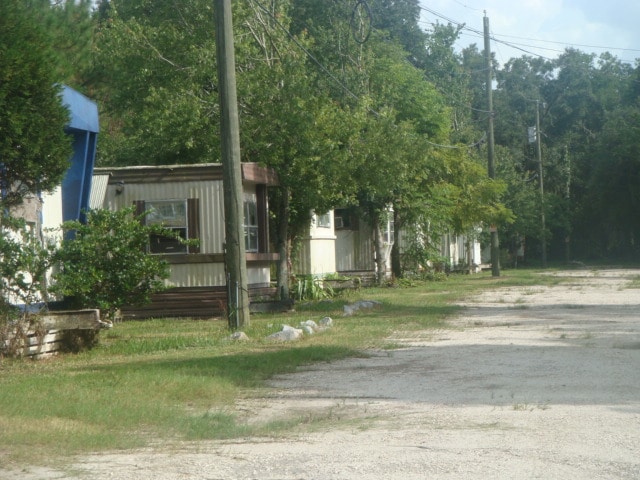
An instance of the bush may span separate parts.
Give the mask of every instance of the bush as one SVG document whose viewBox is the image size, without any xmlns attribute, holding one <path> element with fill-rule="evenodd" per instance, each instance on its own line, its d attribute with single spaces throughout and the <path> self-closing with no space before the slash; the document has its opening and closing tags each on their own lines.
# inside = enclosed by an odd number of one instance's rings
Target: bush
<svg viewBox="0 0 640 480">
<path fill-rule="evenodd" d="M 67 236 L 75 237 L 65 239 L 56 256 L 62 264 L 62 268 L 54 277 L 56 282 L 52 290 L 67 297 L 69 305 L 74 308 L 97 308 L 104 312 L 109 319 L 113 319 L 120 308 L 126 305 L 141 305 L 149 302 L 152 294 L 165 288 L 163 280 L 169 277 L 169 264 L 159 256 L 146 253 L 150 234 L 173 236 L 172 232 L 161 227 L 144 225 L 141 217 L 135 217 L 133 207 L 114 212 L 107 210 L 94 210 L 87 212 L 86 225 L 76 221 L 64 223 L 63 228 Z"/>
<path fill-rule="evenodd" d="M 314 301 L 333 297 L 334 293 L 333 289 L 323 281 L 323 279 L 315 277 L 311 275 L 306 275 L 304 276 L 300 276 L 295 279 L 294 290 L 294 298 L 299 301 L 312 300 Z"/>
</svg>

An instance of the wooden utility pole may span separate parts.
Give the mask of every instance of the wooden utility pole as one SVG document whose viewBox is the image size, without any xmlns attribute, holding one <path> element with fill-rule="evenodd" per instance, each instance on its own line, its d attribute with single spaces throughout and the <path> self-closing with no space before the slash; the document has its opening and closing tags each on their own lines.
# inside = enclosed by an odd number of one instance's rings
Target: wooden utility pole
<svg viewBox="0 0 640 480">
<path fill-rule="evenodd" d="M 569 150 L 567 145 L 565 145 L 564 152 L 565 153 L 566 171 L 567 181 L 566 179 L 565 194 L 566 204 L 568 209 L 570 208 L 571 196 L 570 197 L 571 177 L 571 163 L 569 155 Z M 571 229 L 568 225 L 566 229 L 565 244 L 565 260 L 568 265 L 571 259 Z"/>
<path fill-rule="evenodd" d="M 492 94 L 492 83 L 493 79 L 492 72 L 492 63 L 490 45 L 490 36 L 489 21 L 485 11 L 484 22 L 484 48 L 486 68 L 486 79 L 487 109 L 489 113 L 487 136 L 488 154 L 488 175 L 490 179 L 495 179 L 495 166 L 494 159 L 495 155 L 494 132 L 494 118 Z M 492 276 L 496 277 L 500 276 L 499 241 L 497 225 L 491 226 L 491 254 Z"/>
<path fill-rule="evenodd" d="M 222 157 L 225 223 L 225 263 L 227 272 L 228 302 L 228 315 L 229 325 L 232 329 L 241 328 L 248 325 L 250 320 L 245 246 L 244 241 L 243 212 L 243 201 L 239 131 L 235 68 L 231 4 L 231 0 L 215 0 L 216 34 L 216 48 L 218 67 L 218 84 L 221 118 L 221 151 Z"/>
<path fill-rule="evenodd" d="M 542 257 L 542 268 L 547 268 L 546 234 L 545 215 L 544 196 L 543 175 L 543 168 L 541 146 L 540 113 L 539 115 L 539 100 L 536 100 L 536 144 L 538 168 L 540 201 L 541 225 L 541 235 Z"/>
</svg>

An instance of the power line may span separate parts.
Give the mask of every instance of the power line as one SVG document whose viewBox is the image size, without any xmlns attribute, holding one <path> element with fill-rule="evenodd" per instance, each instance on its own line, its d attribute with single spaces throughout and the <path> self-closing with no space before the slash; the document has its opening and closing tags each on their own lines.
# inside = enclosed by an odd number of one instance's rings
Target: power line
<svg viewBox="0 0 640 480">
<path fill-rule="evenodd" d="M 624 51 L 636 52 L 640 52 L 640 49 L 624 48 L 615 47 L 607 46 L 603 46 L 583 44 L 571 43 L 539 39 L 533 38 L 502 34 L 493 34 L 497 36 L 512 38 L 523 40 L 562 45 L 574 46 L 576 47 L 591 48 L 604 49 Z"/>
<path fill-rule="evenodd" d="M 525 53 L 543 58 L 548 60 L 552 60 L 534 52 L 529 51 L 521 47 L 534 48 L 540 50 L 546 50 L 560 53 L 564 52 L 551 48 L 506 41 L 496 37 L 502 37 L 513 38 L 543 43 L 548 43 L 567 46 L 568 47 L 596 48 L 598 49 L 619 51 L 640 52 L 640 49 L 624 48 L 609 46 L 602 46 L 582 44 L 567 42 L 554 41 L 524 37 L 513 36 L 501 34 L 496 34 L 492 33 L 491 38 L 494 42 L 501 43 L 507 46 L 521 51 Z M 460 22 L 430 8 L 420 5 L 420 9 L 461 28 L 462 30 L 466 30 L 482 38 L 484 33 L 481 31 L 467 26 L 464 22 Z M 458 2 L 456 2 L 467 8 L 471 8 Z M 634 62 L 622 60 L 629 64 Z M 424 23 L 431 23 L 429 22 L 421 22 Z"/>
<path fill-rule="evenodd" d="M 475 11 L 482 11 L 482 9 L 471 7 L 463 3 L 458 0 L 454 0 L 454 2 L 467 9 Z"/>
</svg>

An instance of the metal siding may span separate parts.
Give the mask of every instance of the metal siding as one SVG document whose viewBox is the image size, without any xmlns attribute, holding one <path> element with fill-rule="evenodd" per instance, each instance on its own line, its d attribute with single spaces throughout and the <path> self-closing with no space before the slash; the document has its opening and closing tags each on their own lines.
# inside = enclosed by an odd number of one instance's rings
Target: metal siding
<svg viewBox="0 0 640 480">
<path fill-rule="evenodd" d="M 200 252 L 204 254 L 209 253 L 223 253 L 224 235 L 224 213 L 222 181 L 202 181 L 200 182 L 172 182 L 148 184 L 125 184 L 124 189 L 121 194 L 116 194 L 114 185 L 109 185 L 105 206 L 110 209 L 119 209 L 133 205 L 133 201 L 140 200 L 146 201 L 196 198 L 200 198 Z"/>
<path fill-rule="evenodd" d="M 299 243 L 297 250 L 297 253 L 294 260 L 294 264 L 293 268 L 295 273 L 303 275 L 310 274 L 311 270 L 311 257 L 309 241 L 308 240 L 304 240 Z"/>
<path fill-rule="evenodd" d="M 373 253 L 374 249 L 373 242 L 371 235 L 371 230 L 368 226 L 361 224 L 361 230 L 356 231 L 350 230 L 343 230 L 337 231 L 336 250 L 336 267 L 338 271 L 344 271 L 373 270 L 375 267 L 373 260 Z"/>
<path fill-rule="evenodd" d="M 307 238 L 301 241 L 296 259 L 295 269 L 296 273 L 308 275 L 308 274 L 320 276 L 326 274 L 335 273 L 336 269 L 336 245 L 335 236 L 329 238 L 320 239 L 316 238 Z"/>
<path fill-rule="evenodd" d="M 252 267 L 248 266 L 247 268 L 248 284 L 270 284 L 270 266 L 262 267 Z"/>
<path fill-rule="evenodd" d="M 222 181 L 198 181 L 151 183 L 126 183 L 122 192 L 117 194 L 115 185 L 108 185 L 104 206 L 114 210 L 132 206 L 135 200 L 142 200 L 147 201 L 196 198 L 200 199 L 200 253 L 205 254 L 223 253 L 223 246 L 225 238 L 224 225 L 224 202 Z M 188 264 L 171 264 L 171 275 L 167 282 L 168 286 L 179 287 L 220 286 L 225 285 L 224 265 L 220 263 L 192 263 Z M 270 283 L 270 267 L 248 267 L 249 283 Z M 243 187 L 245 193 L 255 194 L 255 186 L 247 185 Z"/>
<path fill-rule="evenodd" d="M 336 242 L 336 251 L 335 255 L 336 259 L 336 267 L 337 271 L 352 271 L 356 270 L 354 241 L 355 232 L 350 230 L 340 230 L 336 232 L 337 239 Z"/>
<path fill-rule="evenodd" d="M 311 258 L 313 259 L 313 263 L 311 273 L 314 275 L 321 275 L 335 273 L 336 269 L 335 252 L 335 236 L 331 239 L 316 239 L 311 241 Z"/>
<path fill-rule="evenodd" d="M 223 263 L 202 263 L 198 264 L 175 264 L 171 265 L 171 274 L 166 284 L 171 287 L 189 287 L 212 286 L 222 286 L 226 285 L 224 267 Z"/>
<path fill-rule="evenodd" d="M 104 208 L 105 198 L 109 179 L 109 175 L 94 175 L 92 185 L 89 202 L 89 209 L 99 209 Z"/>
</svg>

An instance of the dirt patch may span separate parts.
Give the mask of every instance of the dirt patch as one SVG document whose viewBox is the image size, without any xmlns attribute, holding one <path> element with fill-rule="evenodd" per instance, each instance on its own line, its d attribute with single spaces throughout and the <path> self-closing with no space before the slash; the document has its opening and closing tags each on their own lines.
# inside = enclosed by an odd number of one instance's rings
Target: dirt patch
<svg viewBox="0 0 640 480">
<path fill-rule="evenodd" d="M 625 288 L 640 270 L 571 271 L 572 283 L 548 287 L 505 288 L 485 293 L 466 302 L 466 312 L 452 323 L 453 328 L 407 338 L 399 334 L 396 339 L 407 347 L 389 352 L 371 352 L 371 358 L 352 359 L 313 367 L 273 379 L 271 396 L 237 406 L 249 418 L 298 418 L 309 423 L 302 433 L 275 439 L 247 439 L 231 442 L 203 442 L 118 454 L 95 454 L 78 459 L 72 470 L 41 476 L 27 470 L 12 478 L 145 479 L 387 479 L 640 478 L 640 289 Z"/>
</svg>

